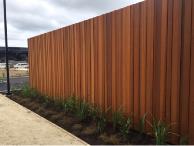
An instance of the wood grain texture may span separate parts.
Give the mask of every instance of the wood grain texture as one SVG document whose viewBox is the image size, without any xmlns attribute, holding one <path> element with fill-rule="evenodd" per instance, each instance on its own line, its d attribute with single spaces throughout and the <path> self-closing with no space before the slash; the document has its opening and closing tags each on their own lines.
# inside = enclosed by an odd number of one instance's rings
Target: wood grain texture
<svg viewBox="0 0 194 146">
<path fill-rule="evenodd" d="M 194 103 L 194 74 L 193 76 L 194 72 L 194 26 L 193 28 L 194 22 L 194 1 L 192 1 L 192 28 L 191 32 L 192 32 L 191 48 L 191 62 L 190 77 L 190 89 L 189 104 L 190 102 L 189 111 L 189 134 L 188 136 L 190 140 L 191 138 L 191 142 L 189 143 L 193 144 L 194 142 L 194 123 L 193 125 L 194 121 L 194 105 L 193 107 Z"/>
<path fill-rule="evenodd" d="M 182 56 L 181 65 L 181 81 L 180 102 L 183 104 L 180 104 L 180 111 L 181 132 L 182 134 L 187 135 L 189 128 L 188 130 L 189 120 L 189 104 L 190 86 L 189 81 L 190 83 L 190 69 L 191 55 L 190 57 L 191 51 L 191 27 L 192 29 L 191 25 L 192 19 L 191 20 L 192 4 L 192 0 L 186 0 L 188 1 L 183 1 L 183 15 L 182 28 L 184 33 L 182 35 L 182 47 L 183 49 L 181 51 Z"/>
<path fill-rule="evenodd" d="M 194 4 L 193 0 L 146 0 L 146 1 L 133 5 L 69 26 L 50 32 L 28 39 L 30 75 L 30 85 L 41 93 L 50 97 L 56 100 L 63 100 L 70 96 L 76 96 L 86 101 L 99 106 L 105 110 L 111 107 L 112 112 L 122 108 L 125 114 L 133 116 L 134 122 L 134 126 L 136 129 L 140 119 L 145 113 L 149 113 L 148 120 L 153 116 L 168 123 L 173 123 L 173 132 L 189 137 L 189 143 L 194 144 L 194 82 Z M 150 126 L 146 124 L 146 130 L 151 131 Z M 178 136 L 172 139 L 175 143 L 178 140 Z"/>
</svg>

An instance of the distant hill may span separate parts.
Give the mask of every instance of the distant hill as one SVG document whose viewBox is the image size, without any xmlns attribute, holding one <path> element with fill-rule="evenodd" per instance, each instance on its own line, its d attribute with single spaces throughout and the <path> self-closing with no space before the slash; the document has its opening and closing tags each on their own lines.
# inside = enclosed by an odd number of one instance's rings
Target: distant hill
<svg viewBox="0 0 194 146">
<path fill-rule="evenodd" d="M 8 48 L 9 52 L 8 51 L 9 55 L 9 59 L 11 60 L 22 61 L 27 61 L 28 55 L 28 49 L 24 47 L 10 47 Z M 1 63 L 3 61 L 5 61 L 5 47 L 0 47 L 0 59 Z"/>
</svg>

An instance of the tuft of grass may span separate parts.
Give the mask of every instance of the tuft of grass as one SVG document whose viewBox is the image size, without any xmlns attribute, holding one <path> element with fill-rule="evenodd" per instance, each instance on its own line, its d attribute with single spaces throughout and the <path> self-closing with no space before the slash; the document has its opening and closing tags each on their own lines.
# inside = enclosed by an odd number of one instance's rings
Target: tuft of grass
<svg viewBox="0 0 194 146">
<path fill-rule="evenodd" d="M 52 101 L 49 97 L 50 96 L 42 96 L 42 101 L 43 99 L 44 104 L 49 105 L 53 102 Z"/>
<path fill-rule="evenodd" d="M 146 120 L 146 121 L 151 128 L 152 128 L 153 136 L 154 136 L 156 141 L 156 145 L 165 145 L 167 143 L 168 137 L 170 134 L 178 137 L 180 136 L 179 134 L 172 132 L 171 126 L 175 124 L 174 123 L 170 124 L 167 124 L 160 120 L 157 120 L 153 117 L 152 123 Z"/>
<path fill-rule="evenodd" d="M 147 113 L 146 112 L 143 116 L 143 118 L 142 116 L 139 122 L 139 130 L 141 134 L 143 134 L 145 129 L 145 125 Z"/>
<path fill-rule="evenodd" d="M 121 122 L 123 119 L 123 113 L 121 109 L 120 107 L 120 109 L 114 112 L 113 111 L 112 117 L 112 121 L 114 130 L 115 130 L 119 127 Z"/>
<path fill-rule="evenodd" d="M 76 109 L 77 102 L 77 98 L 73 96 L 72 96 L 68 98 L 63 102 L 63 105 L 62 105 L 65 112 L 68 112 L 75 113 Z"/>
<path fill-rule="evenodd" d="M 153 127 L 152 125 L 154 134 L 156 140 L 156 144 L 158 145 L 162 145 L 166 144 L 168 135 L 169 133 L 169 126 L 164 123 L 163 122 L 159 120 L 160 121 L 154 120 L 153 123 Z"/>
<path fill-rule="evenodd" d="M 107 120 L 105 114 L 103 112 L 99 112 L 99 117 L 98 115 L 96 121 L 97 127 L 97 131 L 100 133 L 102 133 L 104 130 L 107 124 Z"/>
<path fill-rule="evenodd" d="M 99 110 L 97 106 L 93 105 L 92 105 L 89 110 L 89 115 L 92 119 L 93 120 L 95 121 L 97 118 Z"/>
<path fill-rule="evenodd" d="M 119 129 L 121 133 L 124 137 L 128 137 L 127 136 L 129 133 L 129 131 L 132 125 L 132 118 L 129 116 L 128 118 L 122 117 L 120 123 L 120 128 Z"/>
<path fill-rule="evenodd" d="M 105 112 L 103 111 L 99 108 L 95 106 L 93 106 L 90 111 L 90 114 L 92 118 L 96 123 L 97 129 L 98 132 L 101 133 L 104 131 L 107 124 L 107 120 L 106 116 L 107 118 L 107 113 L 109 112 L 110 108 L 108 108 Z"/>
<path fill-rule="evenodd" d="M 21 92 L 22 94 L 22 96 L 30 98 L 35 98 L 39 96 L 39 94 L 36 90 L 32 88 L 28 85 L 24 85 L 22 88 Z"/>
<path fill-rule="evenodd" d="M 90 107 L 89 104 L 84 101 L 81 100 L 77 102 L 76 107 L 76 112 L 75 113 L 78 118 L 82 121 L 86 120 L 89 116 Z"/>
</svg>

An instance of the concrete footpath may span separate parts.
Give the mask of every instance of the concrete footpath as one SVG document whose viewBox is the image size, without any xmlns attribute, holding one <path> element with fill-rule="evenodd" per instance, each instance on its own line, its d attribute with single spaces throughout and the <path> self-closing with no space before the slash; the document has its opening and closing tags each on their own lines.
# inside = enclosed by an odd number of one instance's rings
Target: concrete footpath
<svg viewBox="0 0 194 146">
<path fill-rule="evenodd" d="M 86 145 L 88 144 L 68 132 L 54 124 L 36 114 L 29 110 L 23 107 L 11 100 L 4 96 L 0 94 L 0 145 L 8 144 L 15 145 L 72 145 Z"/>
</svg>

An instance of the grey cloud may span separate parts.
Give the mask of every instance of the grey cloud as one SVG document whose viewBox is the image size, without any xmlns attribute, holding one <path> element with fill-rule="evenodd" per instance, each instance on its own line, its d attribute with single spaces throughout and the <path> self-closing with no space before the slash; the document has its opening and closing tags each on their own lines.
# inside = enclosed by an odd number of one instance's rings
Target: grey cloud
<svg viewBox="0 0 194 146">
<path fill-rule="evenodd" d="M 21 17 L 22 16 L 16 17 L 18 16 L 9 17 L 9 23 L 10 23 L 16 28 L 23 31 L 38 31 L 46 29 L 46 30 L 49 29 L 53 29 L 57 26 L 50 21 L 45 21 L 44 18 L 34 15 L 32 15 L 26 14 L 28 15 L 24 15 Z"/>
<path fill-rule="evenodd" d="M 9 3 L 7 4 L 8 18 L 8 22 L 13 26 L 18 29 L 24 31 L 38 31 L 43 30 L 52 29 L 55 27 L 56 27 L 50 20 L 49 16 L 46 9 L 45 9 L 43 5 L 37 6 L 39 5 L 27 5 L 27 6 L 20 4 L 17 3 L 17 1 L 12 1 L 8 1 Z M 42 4 L 41 0 L 40 3 L 41 4 Z"/>
<path fill-rule="evenodd" d="M 112 10 L 120 8 L 130 4 L 131 3 L 139 0 L 58 0 L 54 3 L 53 2 L 53 0 L 49 0 L 49 2 L 54 4 L 61 7 L 65 7 L 66 8 L 75 10 L 79 11 L 81 11 L 79 10 L 88 12 L 92 11 L 96 13 L 96 14 L 100 14 L 111 11 Z"/>
<path fill-rule="evenodd" d="M 38 34 L 69 25 L 99 15 L 106 13 L 115 9 L 118 9 L 122 7 L 126 6 L 135 1 L 137 2 L 143 0 L 7 0 L 7 6 L 8 28 L 8 34 L 9 42 L 10 46 L 27 46 L 27 39 Z M 0 46 L 4 45 L 3 20 L 3 12 L 2 1 L 0 1 L 0 25 L 1 23 L 0 30 Z"/>
</svg>

